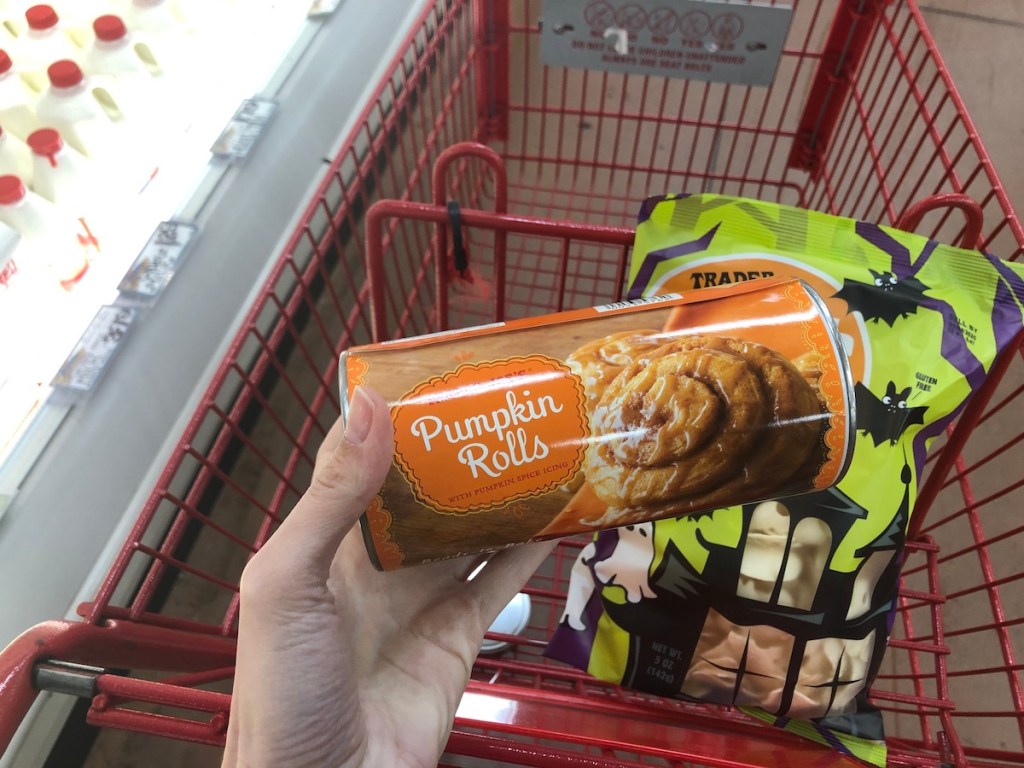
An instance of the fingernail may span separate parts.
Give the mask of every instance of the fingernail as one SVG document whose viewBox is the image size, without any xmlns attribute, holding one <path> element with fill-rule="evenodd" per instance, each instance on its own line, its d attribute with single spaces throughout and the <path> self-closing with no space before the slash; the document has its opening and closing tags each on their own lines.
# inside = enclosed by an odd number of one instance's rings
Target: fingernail
<svg viewBox="0 0 1024 768">
<path fill-rule="evenodd" d="M 367 396 L 362 387 L 356 386 L 349 405 L 348 416 L 345 429 L 344 438 L 348 443 L 355 445 L 363 443 L 369 432 L 373 420 L 374 408 L 372 400 Z"/>
</svg>

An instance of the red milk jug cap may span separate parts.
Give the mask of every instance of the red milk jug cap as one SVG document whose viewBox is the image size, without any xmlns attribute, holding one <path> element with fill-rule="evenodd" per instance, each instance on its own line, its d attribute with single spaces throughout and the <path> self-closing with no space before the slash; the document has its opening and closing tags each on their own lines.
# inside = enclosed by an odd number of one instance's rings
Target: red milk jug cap
<svg viewBox="0 0 1024 768">
<path fill-rule="evenodd" d="M 59 132 L 55 129 L 51 128 L 43 128 L 32 132 L 27 138 L 27 143 L 34 153 L 41 155 L 48 156 L 54 155 L 62 149 L 64 144 Z"/>
<path fill-rule="evenodd" d="M 55 27 L 59 20 L 57 13 L 51 5 L 40 4 L 28 8 L 25 12 L 25 17 L 30 28 L 36 30 L 43 30 Z"/>
<path fill-rule="evenodd" d="M 70 88 L 82 82 L 84 78 L 83 72 L 77 64 L 73 61 L 68 59 L 63 59 L 55 62 L 49 66 L 47 70 L 50 81 L 55 87 L 64 88 Z"/>
<path fill-rule="evenodd" d="M 22 181 L 18 176 L 9 174 L 0 176 L 0 204 L 13 204 L 23 199 L 26 194 L 26 188 Z"/>
<path fill-rule="evenodd" d="M 97 39 L 108 42 L 118 40 L 124 38 L 127 34 L 127 29 L 125 24 L 121 17 L 112 14 L 98 16 L 93 23 L 93 28 Z"/>
</svg>

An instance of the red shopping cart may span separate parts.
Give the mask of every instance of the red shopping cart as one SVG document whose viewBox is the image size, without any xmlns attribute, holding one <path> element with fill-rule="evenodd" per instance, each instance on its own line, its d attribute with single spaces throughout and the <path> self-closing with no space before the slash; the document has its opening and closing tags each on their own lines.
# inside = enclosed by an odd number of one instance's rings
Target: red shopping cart
<svg viewBox="0 0 1024 768">
<path fill-rule="evenodd" d="M 427 5 L 336 158 L 261 290 L 94 601 L 80 607 L 81 622 L 52 622 L 27 631 L 0 659 L 0 744 L 6 745 L 39 689 L 71 693 L 90 701 L 87 719 L 107 736 L 117 730 L 218 746 L 227 730 L 240 572 L 298 498 L 310 477 L 316 447 L 340 410 L 336 376 L 339 351 L 355 343 L 605 302 L 619 297 L 638 200 L 664 191 L 711 191 L 758 197 L 908 227 L 945 242 L 964 242 L 1019 259 L 1024 235 L 913 0 L 798 0 L 774 85 L 762 88 L 541 66 L 538 29 L 541 4 L 532 0 L 440 0 Z M 1007 376 L 976 399 L 948 437 L 937 441 L 916 510 L 892 642 L 871 699 L 885 712 L 891 765 L 1024 765 L 1024 602 L 1018 597 L 1024 573 L 1014 553 L 1024 529 L 1013 513 L 1024 475 L 1012 453 L 1024 436 L 1009 416 L 1024 394 L 1020 356 L 1016 351 L 1002 360 Z M 845 765 L 850 761 L 734 711 L 637 694 L 547 661 L 540 653 L 559 619 L 572 563 L 583 542 L 563 541 L 526 587 L 534 609 L 522 634 L 492 636 L 510 649 L 478 659 L 448 747 L 452 763 L 468 757 L 529 766 Z M 940 192 L 970 213 L 967 222 L 947 206 L 913 205 Z M 456 238 L 469 263 L 453 258 Z"/>
</svg>

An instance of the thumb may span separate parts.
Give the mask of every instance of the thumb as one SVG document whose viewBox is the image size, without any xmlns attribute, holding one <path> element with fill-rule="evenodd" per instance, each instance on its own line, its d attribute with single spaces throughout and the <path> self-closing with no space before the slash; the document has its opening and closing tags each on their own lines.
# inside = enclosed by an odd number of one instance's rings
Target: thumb
<svg viewBox="0 0 1024 768">
<path fill-rule="evenodd" d="M 352 396 L 343 435 L 337 440 L 336 429 L 332 429 L 319 456 L 310 486 L 266 546 L 275 550 L 275 558 L 298 565 L 309 572 L 320 583 L 326 581 L 332 561 L 344 537 L 356 523 L 382 485 L 393 458 L 393 430 L 388 404 L 377 392 L 357 386 Z"/>
</svg>

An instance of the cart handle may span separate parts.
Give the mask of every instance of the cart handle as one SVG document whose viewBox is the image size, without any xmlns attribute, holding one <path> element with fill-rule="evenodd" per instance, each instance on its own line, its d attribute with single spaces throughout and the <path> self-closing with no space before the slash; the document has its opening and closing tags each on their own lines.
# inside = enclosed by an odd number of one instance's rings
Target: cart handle
<svg viewBox="0 0 1024 768">
<path fill-rule="evenodd" d="M 503 160 L 498 153 L 486 145 L 477 142 L 467 141 L 453 144 L 441 152 L 436 159 L 433 167 L 431 185 L 433 204 L 443 208 L 448 202 L 446 183 L 449 168 L 453 162 L 459 161 L 461 176 L 469 159 L 474 158 L 482 161 L 490 167 L 495 183 L 494 211 L 499 214 L 507 213 L 507 171 Z M 448 306 L 447 235 L 448 224 L 441 223 L 436 226 L 435 277 L 435 294 L 437 298 L 438 330 L 448 330 Z M 502 232 L 496 232 L 494 249 L 495 291 L 494 322 L 504 321 L 505 288 L 506 235 Z"/>
<path fill-rule="evenodd" d="M 105 668 L 141 668 L 175 670 L 213 669 L 234 664 L 236 643 L 233 639 L 157 627 L 133 622 L 111 621 L 101 626 L 83 622 L 47 621 L 24 632 L 0 653 L 0 756 L 5 752 L 40 691 L 36 675 L 39 664 L 53 659 Z"/>
<path fill-rule="evenodd" d="M 432 194 L 434 205 L 442 206 L 447 203 L 445 185 L 448 169 L 453 161 L 460 160 L 464 162 L 470 157 L 482 160 L 491 168 L 495 179 L 495 213 L 507 213 L 507 172 L 502 158 L 496 151 L 483 144 L 468 141 L 454 144 L 448 147 L 439 154 L 434 164 L 432 174 Z"/>
<path fill-rule="evenodd" d="M 960 243 L 960 247 L 972 250 L 980 246 L 984 218 L 982 209 L 979 203 L 969 196 L 957 193 L 942 193 L 927 197 L 909 206 L 895 224 L 897 228 L 907 231 L 914 231 L 926 213 L 943 208 L 959 208 L 966 216 L 966 225 Z"/>
<path fill-rule="evenodd" d="M 384 288 L 387 278 L 384 262 L 384 220 L 391 218 L 404 218 L 446 225 L 449 219 L 447 207 L 402 200 L 384 199 L 375 202 L 367 210 L 365 217 L 365 232 L 367 273 L 370 291 L 372 341 L 380 342 L 388 339 L 386 298 Z M 634 239 L 634 229 L 548 219 L 515 214 L 503 214 L 464 208 L 459 211 L 462 224 L 495 232 L 546 237 L 557 239 L 578 239 L 588 242 L 620 247 L 623 253 L 619 268 L 624 269 L 626 257 Z"/>
</svg>

